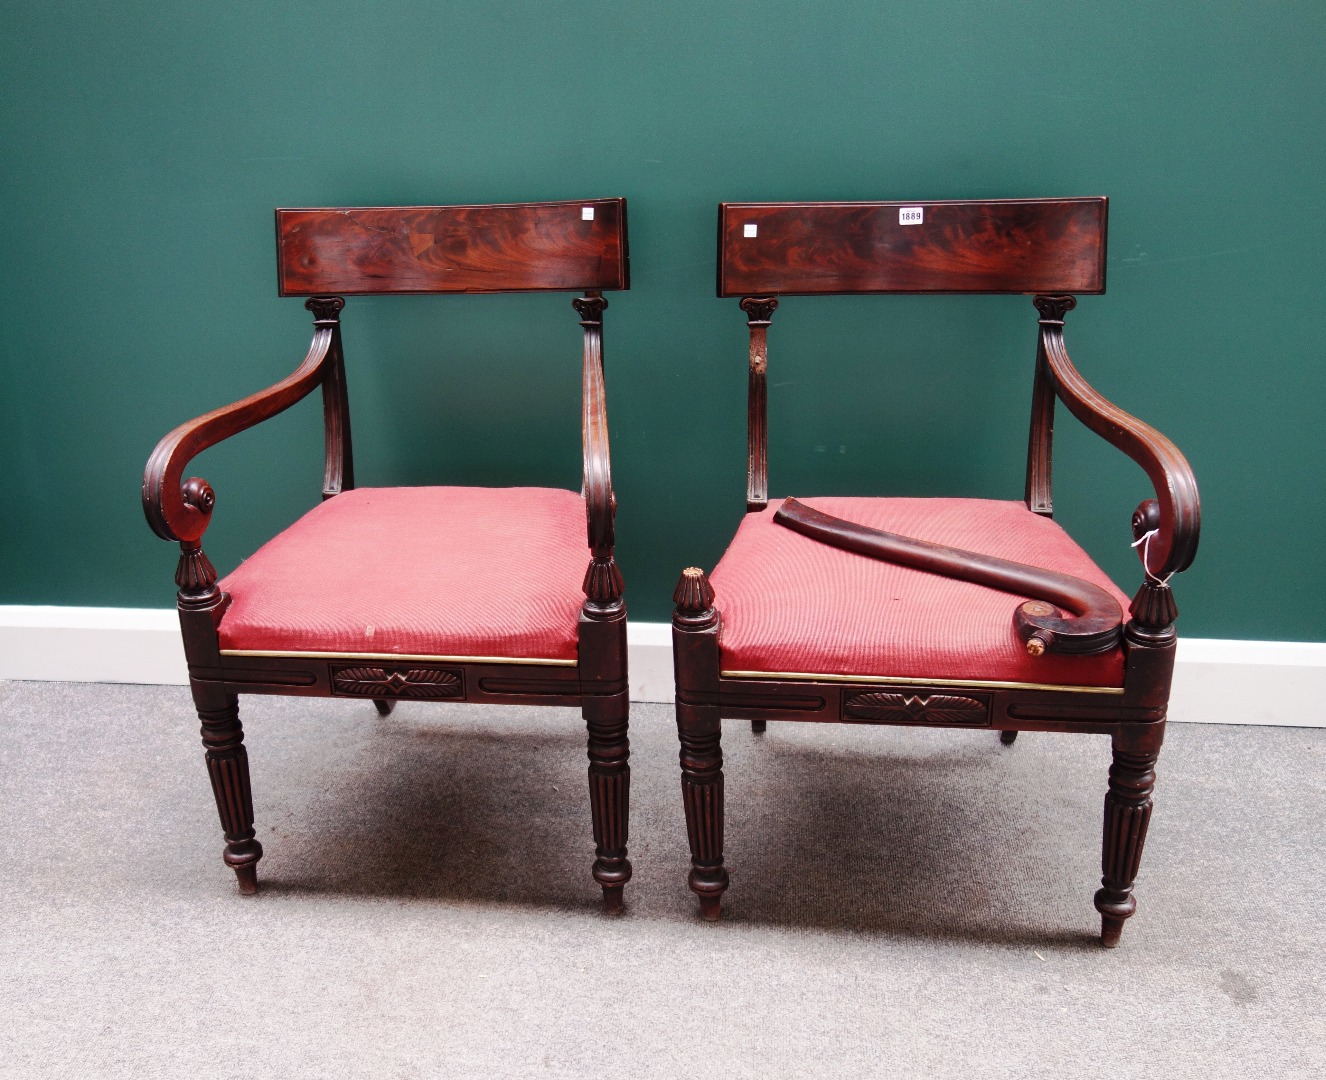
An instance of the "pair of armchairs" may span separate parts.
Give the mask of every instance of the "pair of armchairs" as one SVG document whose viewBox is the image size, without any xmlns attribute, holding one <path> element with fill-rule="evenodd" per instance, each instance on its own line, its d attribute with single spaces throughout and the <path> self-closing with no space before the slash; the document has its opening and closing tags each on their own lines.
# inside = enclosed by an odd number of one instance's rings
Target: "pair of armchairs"
<svg viewBox="0 0 1326 1080">
<path fill-rule="evenodd" d="M 720 206 L 718 295 L 739 298 L 750 330 L 747 515 L 713 575 L 688 567 L 677 586 L 673 630 L 683 801 L 693 863 L 689 881 L 706 918 L 717 918 L 725 888 L 721 719 L 746 718 L 761 732 L 769 719 L 995 729 L 1010 744 L 1021 729 L 1106 733 L 1114 740 L 1104 820 L 1102 888 L 1096 895 L 1104 945 L 1114 945 L 1135 906 L 1132 891 L 1148 823 L 1176 644 L 1169 578 L 1191 562 L 1198 538 L 1197 492 L 1189 466 L 1170 441 L 1101 398 L 1076 372 L 1063 345 L 1063 321 L 1077 294 L 1104 292 L 1105 199 Z M 293 374 L 269 389 L 183 425 L 160 441 L 146 468 L 142 501 L 155 533 L 180 544 L 178 605 L 192 688 L 230 865 L 244 894 L 256 892 L 259 858 L 238 694 L 366 697 L 386 716 L 397 699 L 581 706 L 587 729 L 595 876 L 607 912 L 620 912 L 631 867 L 627 857 L 629 772 L 626 610 L 616 561 L 602 350 L 603 292 L 630 287 L 624 199 L 491 206 L 281 210 L 276 213 L 280 295 L 305 296 L 315 324 L 310 351 Z M 1039 318 L 1026 489 L 1022 500 L 842 498 L 773 504 L 768 500 L 766 398 L 769 326 L 782 296 L 847 293 L 1031 293 Z M 528 488 L 355 488 L 340 316 L 346 294 L 568 291 L 583 334 L 583 491 Z M 206 481 L 184 475 L 197 453 L 288 408 L 321 388 L 326 438 L 323 502 L 221 580 L 201 548 L 216 498 Z M 1051 455 L 1055 401 L 1143 466 L 1156 491 L 1133 515 L 1145 579 L 1131 602 L 1052 519 Z"/>
</svg>

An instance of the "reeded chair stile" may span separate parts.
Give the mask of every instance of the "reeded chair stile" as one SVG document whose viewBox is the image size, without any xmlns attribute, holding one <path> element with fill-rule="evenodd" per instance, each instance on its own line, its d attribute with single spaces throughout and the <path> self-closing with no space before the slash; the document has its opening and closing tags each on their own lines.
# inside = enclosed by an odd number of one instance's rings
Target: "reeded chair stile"
<svg viewBox="0 0 1326 1080">
<path fill-rule="evenodd" d="M 631 868 L 627 856 L 629 772 L 626 623 L 622 578 L 614 559 L 614 517 L 602 358 L 603 292 L 629 288 L 625 200 L 607 200 L 472 206 L 288 209 L 276 211 L 280 295 L 303 296 L 314 317 L 313 340 L 306 358 L 290 376 L 266 390 L 181 426 L 161 440 L 147 465 L 142 496 L 147 519 L 158 536 L 181 543 L 178 603 L 193 696 L 202 722 L 206 759 L 225 836 L 225 861 L 236 871 L 241 892 L 255 892 L 262 848 L 256 837 L 238 694 L 251 692 L 372 699 L 385 716 L 397 700 L 580 705 L 588 730 L 590 804 L 596 850 L 593 871 L 608 911 L 619 911 Z M 425 487 L 356 488 L 340 318 L 347 294 L 490 293 L 574 290 L 574 314 L 583 330 L 583 491 L 542 488 Z M 201 547 L 216 499 L 206 480 L 184 477 L 188 461 L 204 450 L 283 411 L 320 387 L 323 394 L 326 451 L 322 502 L 221 580 Z"/>
</svg>

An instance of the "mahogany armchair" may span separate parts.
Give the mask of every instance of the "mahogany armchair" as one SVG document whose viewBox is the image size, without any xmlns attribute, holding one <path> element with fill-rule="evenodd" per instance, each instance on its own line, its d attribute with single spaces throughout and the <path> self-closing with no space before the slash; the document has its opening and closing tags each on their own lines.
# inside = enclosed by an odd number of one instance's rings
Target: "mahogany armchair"
<svg viewBox="0 0 1326 1080">
<path fill-rule="evenodd" d="M 310 350 L 293 374 L 266 390 L 178 427 L 159 442 L 145 469 L 142 504 L 156 535 L 180 543 L 178 609 L 207 765 L 225 837 L 224 861 L 236 872 L 241 893 L 255 893 L 262 848 L 255 834 L 247 757 L 237 706 L 240 692 L 370 698 L 385 717 L 398 699 L 581 706 L 588 730 L 590 805 L 597 856 L 591 869 L 608 912 L 620 911 L 631 868 L 627 855 L 629 771 L 626 621 L 622 579 L 614 560 L 614 519 L 602 353 L 603 291 L 629 288 L 625 200 L 478 206 L 277 210 L 279 293 L 307 297 L 314 324 Z M 518 292 L 550 290 L 583 291 L 572 303 L 583 331 L 583 489 L 445 487 L 355 488 L 340 316 L 346 294 Z M 278 414 L 320 387 L 326 432 L 323 501 L 220 581 L 201 546 L 216 500 L 207 481 L 185 475 L 190 460 L 206 448 Z"/>
<path fill-rule="evenodd" d="M 1109 734 L 1114 748 L 1105 801 L 1102 886 L 1095 895 L 1104 946 L 1114 946 L 1136 906 L 1133 889 L 1149 819 L 1174 661 L 1176 608 L 1168 581 L 1191 563 L 1198 542 L 1199 504 L 1193 473 L 1171 441 L 1102 398 L 1076 371 L 1064 346 L 1064 319 L 1079 294 L 1104 293 L 1107 200 L 1086 199 L 971 202 L 720 205 L 718 296 L 739 298 L 750 329 L 747 514 L 712 575 L 688 567 L 677 586 L 673 632 L 683 797 L 692 859 L 689 881 L 706 917 L 717 920 L 729 877 L 724 865 L 721 718 L 748 718 L 758 733 L 770 719 L 997 729 L 1008 745 L 1022 729 Z M 767 333 L 781 296 L 850 293 L 1007 293 L 1032 295 L 1039 322 L 1025 491 L 1020 501 L 943 498 L 823 498 L 804 503 L 768 499 L 766 412 Z M 1056 397 L 1084 425 L 1132 458 L 1146 473 L 1156 494 L 1139 505 L 1132 522 L 1145 577 L 1131 602 L 1052 519 L 1051 462 Z"/>
</svg>

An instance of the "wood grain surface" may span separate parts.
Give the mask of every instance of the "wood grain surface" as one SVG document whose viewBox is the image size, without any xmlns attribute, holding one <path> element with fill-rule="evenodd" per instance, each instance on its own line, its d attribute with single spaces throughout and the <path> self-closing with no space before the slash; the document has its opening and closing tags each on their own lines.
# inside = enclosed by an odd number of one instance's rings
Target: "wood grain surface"
<svg viewBox="0 0 1326 1080">
<path fill-rule="evenodd" d="M 722 203 L 719 208 L 718 296 L 854 293 L 1104 293 L 1107 198 L 966 201 L 827 203 Z"/>
<path fill-rule="evenodd" d="M 424 207 L 278 209 L 276 213 L 279 295 L 391 293 L 470 293 L 559 290 L 616 290 L 629 288 L 625 199 L 566 202 Z"/>
</svg>

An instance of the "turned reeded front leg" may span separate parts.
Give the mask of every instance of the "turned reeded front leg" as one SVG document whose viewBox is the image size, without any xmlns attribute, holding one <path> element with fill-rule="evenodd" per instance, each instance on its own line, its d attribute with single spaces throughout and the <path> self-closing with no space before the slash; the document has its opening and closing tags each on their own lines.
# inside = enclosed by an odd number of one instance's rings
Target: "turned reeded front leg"
<svg viewBox="0 0 1326 1080">
<path fill-rule="evenodd" d="M 247 754 L 243 741 L 243 730 L 238 714 L 238 696 L 194 685 L 194 697 L 202 724 L 201 732 L 207 767 L 226 841 L 223 860 L 236 872 L 240 893 L 252 895 L 257 892 L 256 867 L 263 853 L 253 826 L 253 811 Z"/>
<path fill-rule="evenodd" d="M 720 899 L 730 880 L 723 863 L 723 786 L 720 712 L 716 701 L 720 661 L 718 638 L 719 617 L 713 606 L 714 593 L 704 573 L 698 567 L 685 569 L 674 596 L 677 606 L 673 622 L 676 710 L 680 747 L 681 785 L 692 865 L 687 884 L 699 898 L 702 915 L 710 921 L 720 918 Z"/>
<path fill-rule="evenodd" d="M 226 842 L 223 859 L 236 873 L 241 894 L 254 894 L 257 890 L 256 866 L 263 853 L 255 834 L 247 755 L 238 713 L 238 696 L 224 691 L 218 682 L 191 679 L 192 696 L 199 716 L 206 763 Z M 230 600 L 218 589 L 215 569 L 196 541 L 181 541 L 181 557 L 174 577 L 179 588 L 177 600 L 183 641 L 190 667 L 216 669 L 221 665 L 216 627 Z M 209 515 L 216 496 L 202 479 L 192 478 L 183 485 L 184 503 Z"/>
<path fill-rule="evenodd" d="M 623 911 L 624 887 L 633 874 L 628 857 L 630 769 L 629 765 L 626 618 L 621 577 L 611 557 L 594 558 L 585 578 L 586 599 L 580 619 L 579 648 L 583 715 L 587 726 L 589 763 L 588 778 L 596 857 L 591 873 L 602 888 L 604 912 L 612 915 Z"/>
<path fill-rule="evenodd" d="M 1102 855 L 1102 887 L 1095 895 L 1095 905 L 1102 918 L 1101 940 L 1104 946 L 1112 948 L 1119 944 L 1124 921 L 1136 911 L 1136 900 L 1132 893 L 1142 854 L 1151 813 L 1158 749 L 1136 751 L 1119 749 L 1116 741 L 1104 809 L 1104 829 Z"/>
<path fill-rule="evenodd" d="M 698 896 L 703 917 L 711 921 L 719 920 L 721 895 L 728 887 L 729 877 L 723 863 L 724 790 L 722 768 L 721 733 L 716 717 L 712 722 L 703 715 L 704 710 L 677 702 L 683 799 L 692 863 L 687 885 Z"/>
<path fill-rule="evenodd" d="M 584 706 L 588 733 L 589 783 L 596 856 L 592 871 L 595 879 L 602 888 L 605 913 L 614 914 L 622 912 L 624 884 L 631 878 L 632 868 L 627 856 L 630 783 L 627 696 L 623 694 Z"/>
<path fill-rule="evenodd" d="M 1095 905 L 1102 918 L 1101 944 L 1110 948 L 1118 946 L 1124 922 L 1137 910 L 1133 891 L 1151 815 L 1155 776 L 1154 768 L 1165 733 L 1164 719 L 1153 723 L 1122 728 L 1113 737 L 1113 759 L 1105 802 L 1102 856 L 1102 887 L 1095 895 Z M 1163 716 L 1170 692 L 1176 645 L 1174 625 L 1178 612 L 1167 580 L 1157 580 L 1148 567 L 1147 578 L 1130 604 L 1131 619 L 1124 626 L 1126 658 L 1125 683 L 1129 703 L 1157 710 Z M 1139 506 L 1132 523 L 1135 537 L 1145 537 L 1147 530 L 1155 528 L 1158 508 L 1152 500 Z M 1146 567 L 1146 547 L 1141 554 Z"/>
</svg>

